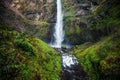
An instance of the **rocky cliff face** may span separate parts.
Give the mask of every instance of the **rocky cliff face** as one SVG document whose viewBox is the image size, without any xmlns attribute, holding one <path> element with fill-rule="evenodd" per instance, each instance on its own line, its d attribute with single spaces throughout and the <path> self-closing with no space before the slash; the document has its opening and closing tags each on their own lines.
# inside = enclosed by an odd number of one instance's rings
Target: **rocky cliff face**
<svg viewBox="0 0 120 80">
<path fill-rule="evenodd" d="M 7 1 L 3 1 L 5 6 L 8 9 L 4 15 L 7 18 L 3 18 L 5 22 L 9 23 L 13 27 L 19 31 L 24 32 L 25 32 L 34 36 L 36 36 L 47 42 L 50 42 L 52 33 L 53 33 L 54 24 L 56 21 L 56 1 L 54 0 L 5 0 Z M 89 17 L 90 19 L 93 15 L 93 11 L 96 6 L 100 4 L 99 3 L 103 0 L 73 0 L 75 1 L 69 0 L 62 0 L 63 4 L 64 20 L 64 28 L 66 33 L 65 34 L 65 39 L 64 43 L 69 43 L 74 45 L 83 43 L 87 41 L 92 41 L 93 39 L 91 34 L 90 36 L 90 31 L 88 30 L 89 24 Z M 13 13 L 14 13 L 14 15 L 10 15 Z"/>
<path fill-rule="evenodd" d="M 23 17 L 26 18 L 30 20 L 36 20 L 34 21 L 42 20 L 49 21 L 55 14 L 52 12 L 56 9 L 54 9 L 55 5 L 53 0 L 10 0 L 12 1 L 8 0 L 10 1 L 4 1 L 6 5 L 6 7 L 7 7 L 13 11 L 18 13 L 17 14 L 21 16 L 21 17 L 25 16 Z"/>
<path fill-rule="evenodd" d="M 3 17 L 4 21 L 10 24 L 16 29 L 22 32 L 25 32 L 34 36 L 36 36 L 47 42 L 50 42 L 52 33 L 53 33 L 54 24 L 56 21 L 56 1 L 54 0 L 5 0 L 7 1 L 3 1 L 6 6 L 8 9 L 4 15 L 6 16 L 6 19 L 4 18 Z M 107 33 L 104 34 L 101 30 L 95 31 L 97 30 L 93 30 L 93 26 L 92 28 L 91 25 L 94 26 L 93 23 L 96 23 L 97 19 L 102 16 L 104 16 L 104 11 L 98 12 L 101 10 L 97 10 L 97 7 L 101 8 L 100 7 L 100 5 L 105 2 L 102 0 L 73 0 L 75 1 L 69 0 L 62 0 L 63 4 L 64 20 L 65 38 L 64 43 L 66 44 L 68 43 L 73 45 L 77 45 L 81 44 L 85 42 L 91 41 L 95 41 L 100 39 L 99 35 L 100 36 L 106 35 Z M 106 9 L 107 6 L 106 6 L 102 9 Z M 13 13 L 14 11 L 14 15 L 10 15 Z M 99 14 L 100 12 L 100 15 L 96 15 Z"/>
<path fill-rule="evenodd" d="M 110 3 L 114 2 L 117 5 L 115 1 L 109 1 L 109 2 L 105 0 L 73 0 L 75 1 L 69 0 L 70 1 L 66 0 L 63 0 L 64 8 L 63 6 L 64 10 L 64 26 L 66 34 L 65 35 L 65 42 L 69 41 L 70 44 L 77 45 L 82 44 L 82 43 L 91 41 L 93 42 L 99 40 L 100 40 L 101 37 L 104 36 L 108 35 L 110 33 L 106 33 L 108 32 L 106 28 L 102 29 L 100 31 L 100 25 L 98 30 L 97 27 L 94 26 L 97 26 L 102 23 L 97 24 L 97 20 L 99 23 L 103 18 L 104 17 L 109 15 L 109 13 L 112 14 L 108 11 L 114 6 Z M 104 4 L 104 6 L 102 6 L 100 5 Z"/>
<path fill-rule="evenodd" d="M 6 10 L 6 14 L 5 12 L 4 17 L 0 17 L 3 18 L 5 22 L 10 24 L 13 27 L 19 31 L 28 33 L 29 34 L 39 37 L 44 40 L 47 41 L 51 40 L 50 39 L 50 31 L 51 27 L 49 26 L 53 26 L 53 24 L 55 21 L 56 7 L 55 9 L 56 4 L 54 0 L 8 0 L 1 2 L 1 3 L 5 5 L 5 7 L 9 10 Z M 10 15 L 13 13 L 15 15 Z"/>
<path fill-rule="evenodd" d="M 75 45 L 79 44 L 83 43 L 83 42 L 91 40 L 91 35 L 89 35 L 89 30 L 87 29 L 88 27 L 88 18 L 92 16 L 92 12 L 93 8 L 97 5 L 93 5 L 91 1 L 87 0 L 74 0 L 74 2 L 70 0 L 68 1 L 69 0 L 64 0 L 64 12 L 65 16 L 64 14 L 64 19 L 66 34 L 66 39 L 67 39 L 69 40 L 71 44 L 77 44 Z"/>
<path fill-rule="evenodd" d="M 34 36 L 36 36 L 47 42 L 50 42 L 52 33 L 53 33 L 54 24 L 56 19 L 56 1 L 54 0 L 5 0 L 7 1 L 3 1 L 8 10 L 6 10 L 5 17 L 7 18 L 4 18 L 5 22 L 6 22 L 12 25 L 12 27 L 13 27 L 19 31 L 24 32 L 25 32 Z M 63 4 L 64 20 L 64 28 L 66 33 L 65 34 L 65 39 L 64 43 L 68 43 L 69 42 L 71 44 L 79 44 L 83 43 L 87 41 L 92 41 L 92 36 L 88 33 L 90 33 L 88 29 L 89 25 L 88 17 L 89 19 L 92 15 L 92 13 L 93 9 L 103 0 L 73 0 L 75 1 L 69 0 L 62 0 Z M 14 13 L 14 15 L 10 15 L 13 13 Z"/>
</svg>

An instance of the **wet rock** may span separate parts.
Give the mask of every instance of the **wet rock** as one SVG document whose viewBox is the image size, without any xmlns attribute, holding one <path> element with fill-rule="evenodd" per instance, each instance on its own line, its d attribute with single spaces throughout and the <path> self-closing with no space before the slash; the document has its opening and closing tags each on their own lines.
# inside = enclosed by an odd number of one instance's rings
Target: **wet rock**
<svg viewBox="0 0 120 80">
<path fill-rule="evenodd" d="M 52 3 L 54 1 L 52 0 L 47 0 L 47 3 Z"/>
<path fill-rule="evenodd" d="M 83 69 L 80 64 L 76 65 L 73 65 L 71 68 L 65 69 L 64 70 L 62 73 L 62 75 L 61 80 L 87 80 L 86 75 L 86 74 L 83 70 Z"/>
<path fill-rule="evenodd" d="M 81 11 L 80 9 L 77 13 L 77 16 L 83 16 L 87 14 L 86 11 L 81 9 Z"/>
</svg>

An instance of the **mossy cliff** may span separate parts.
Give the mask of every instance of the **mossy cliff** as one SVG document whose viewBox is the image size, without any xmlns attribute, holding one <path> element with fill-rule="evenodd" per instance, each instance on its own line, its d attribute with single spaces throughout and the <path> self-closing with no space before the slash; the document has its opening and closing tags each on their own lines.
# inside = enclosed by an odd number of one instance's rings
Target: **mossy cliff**
<svg viewBox="0 0 120 80">
<path fill-rule="evenodd" d="M 69 0 L 63 0 L 63 4 L 64 16 L 64 23 L 65 33 L 66 31 L 65 35 L 66 41 L 68 40 L 70 44 L 75 45 L 81 44 L 85 42 L 86 41 L 91 40 L 91 36 L 89 34 L 89 30 L 87 29 L 88 25 L 86 24 L 88 24 L 87 19 L 92 16 L 90 15 L 92 14 L 90 9 L 91 7 L 91 2 L 87 0 L 79 0 L 81 1 L 77 0 L 73 0 L 75 1 Z"/>
<path fill-rule="evenodd" d="M 85 42 L 84 44 L 76 46 L 72 49 L 71 49 L 70 53 L 76 55 L 76 56 L 81 64 L 88 75 L 88 79 L 91 80 L 119 80 L 120 78 L 120 43 L 120 15 L 119 17 L 120 12 L 119 10 L 120 6 L 120 2 L 117 0 L 103 0 L 97 7 L 93 9 L 93 14 L 89 19 L 88 17 L 89 23 L 88 22 L 89 26 L 88 29 L 90 32 L 90 34 L 93 40 L 94 41 Z"/>
<path fill-rule="evenodd" d="M 66 33 L 65 35 L 66 41 L 68 40 L 70 44 L 74 45 L 78 45 L 88 41 L 94 41 L 101 40 L 99 39 L 103 36 L 109 35 L 108 34 L 115 31 L 113 30 L 112 32 L 113 27 L 115 26 L 117 27 L 119 23 L 119 1 L 117 0 L 110 1 L 106 0 L 73 0 L 75 1 L 69 0 L 63 0 L 64 19 L 64 28 Z M 112 4 L 113 3 L 115 4 Z"/>
</svg>

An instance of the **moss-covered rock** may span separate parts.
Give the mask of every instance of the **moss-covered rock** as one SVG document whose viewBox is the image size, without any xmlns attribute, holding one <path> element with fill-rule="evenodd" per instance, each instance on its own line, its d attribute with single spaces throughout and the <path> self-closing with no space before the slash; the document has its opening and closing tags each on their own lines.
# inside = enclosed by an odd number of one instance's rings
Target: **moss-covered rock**
<svg viewBox="0 0 120 80">
<path fill-rule="evenodd" d="M 89 36 L 90 32 L 88 28 L 88 20 L 87 20 L 91 15 L 91 10 L 89 9 L 87 9 L 91 7 L 90 5 L 90 1 L 86 0 L 82 1 L 74 0 L 75 1 L 69 0 L 63 0 L 63 4 L 64 16 L 64 24 L 66 43 L 67 41 L 68 40 L 70 44 L 75 45 L 81 44 L 87 41 L 92 41 L 92 38 L 90 34 Z"/>
<path fill-rule="evenodd" d="M 75 45 L 77 45 L 85 42 L 90 40 L 91 36 L 89 34 L 89 30 L 87 28 L 87 24 L 83 22 L 81 22 L 80 18 L 75 17 L 71 16 L 69 16 L 67 17 L 64 18 L 65 23 L 64 21 L 65 27 L 64 25 L 65 33 L 65 38 L 67 38 L 69 40 L 70 44 Z"/>
</svg>

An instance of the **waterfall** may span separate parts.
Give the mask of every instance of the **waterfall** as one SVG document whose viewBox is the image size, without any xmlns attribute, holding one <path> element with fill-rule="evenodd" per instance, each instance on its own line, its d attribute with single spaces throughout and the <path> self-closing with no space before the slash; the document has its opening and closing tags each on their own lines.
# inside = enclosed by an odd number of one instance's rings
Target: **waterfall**
<svg viewBox="0 0 120 80">
<path fill-rule="evenodd" d="M 64 40 L 64 36 L 63 25 L 63 19 L 62 8 L 62 4 L 61 0 L 57 0 L 57 20 L 55 26 L 55 30 L 53 35 L 54 39 L 53 41 L 55 42 L 51 43 L 51 46 L 57 48 L 61 48 L 63 40 Z"/>
</svg>

